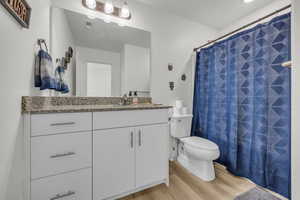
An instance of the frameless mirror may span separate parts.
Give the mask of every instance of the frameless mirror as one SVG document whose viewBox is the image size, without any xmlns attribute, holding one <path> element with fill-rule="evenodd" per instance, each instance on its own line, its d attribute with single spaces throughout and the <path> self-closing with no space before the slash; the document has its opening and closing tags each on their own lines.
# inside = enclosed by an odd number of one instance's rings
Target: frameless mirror
<svg viewBox="0 0 300 200">
<path fill-rule="evenodd" d="M 93 19 L 85 15 L 60 8 L 52 8 L 51 15 L 51 53 L 56 66 L 61 65 L 65 66 L 66 70 L 65 79 L 72 91 L 72 95 L 81 96 L 100 96 L 102 97 L 121 96 L 125 94 L 132 94 L 136 93 L 140 96 L 150 96 L 150 53 L 151 33 L 146 31 L 130 27 L 123 26 L 96 18 Z M 73 56 L 70 56 L 70 46 L 73 51 Z"/>
</svg>

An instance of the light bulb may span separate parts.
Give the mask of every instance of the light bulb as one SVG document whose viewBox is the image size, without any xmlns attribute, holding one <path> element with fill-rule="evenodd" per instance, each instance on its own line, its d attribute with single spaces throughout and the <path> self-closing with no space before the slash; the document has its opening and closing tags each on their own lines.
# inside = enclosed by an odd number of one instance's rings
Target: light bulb
<svg viewBox="0 0 300 200">
<path fill-rule="evenodd" d="M 130 13 L 127 2 L 125 2 L 121 9 L 120 16 L 120 17 L 124 18 L 128 18 L 130 15 Z"/>
<path fill-rule="evenodd" d="M 254 1 L 255 0 L 244 0 L 244 3 L 250 3 Z"/>
<path fill-rule="evenodd" d="M 86 0 L 86 3 L 87 7 L 91 9 L 95 9 L 96 7 L 96 0 Z"/>
<path fill-rule="evenodd" d="M 107 0 L 105 3 L 104 8 L 104 10 L 106 14 L 110 14 L 114 12 L 114 6 L 111 0 Z"/>
</svg>

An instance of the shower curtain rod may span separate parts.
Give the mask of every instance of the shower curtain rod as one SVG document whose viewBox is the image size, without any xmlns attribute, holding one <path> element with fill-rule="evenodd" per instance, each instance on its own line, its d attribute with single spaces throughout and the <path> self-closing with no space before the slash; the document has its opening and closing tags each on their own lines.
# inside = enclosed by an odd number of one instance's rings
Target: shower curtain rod
<svg viewBox="0 0 300 200">
<path fill-rule="evenodd" d="M 214 40 L 207 42 L 207 43 L 196 48 L 194 48 L 194 50 L 195 52 L 209 45 L 214 43 L 227 37 L 244 29 L 257 23 L 274 15 L 280 12 L 290 8 L 292 5 L 290 4 L 286 6 L 267 15 L 252 22 L 237 29 L 218 38 Z"/>
</svg>

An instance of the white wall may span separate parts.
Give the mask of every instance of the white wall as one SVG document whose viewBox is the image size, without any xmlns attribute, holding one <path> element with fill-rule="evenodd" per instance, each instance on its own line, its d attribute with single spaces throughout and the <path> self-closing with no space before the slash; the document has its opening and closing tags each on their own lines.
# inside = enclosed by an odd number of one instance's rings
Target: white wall
<svg viewBox="0 0 300 200">
<path fill-rule="evenodd" d="M 111 82 L 112 80 L 111 86 L 112 91 L 111 95 L 114 96 L 120 96 L 121 94 L 121 67 L 120 60 L 121 58 L 120 53 L 106 51 L 98 49 L 92 49 L 84 47 L 76 47 L 76 95 L 79 96 L 86 96 L 87 94 L 87 79 L 86 81 L 87 75 L 87 63 L 92 62 L 96 63 L 109 64 L 112 66 L 112 77 Z"/>
<path fill-rule="evenodd" d="M 68 49 L 70 46 L 75 50 L 75 45 L 73 36 L 67 19 L 66 15 L 62 9 L 52 8 L 51 11 L 51 26 L 50 24 L 51 30 L 50 38 L 51 44 L 51 49 L 52 57 L 55 63 L 56 58 L 60 58 L 65 57 L 65 52 L 69 50 Z M 68 84 L 70 89 L 70 93 L 67 95 L 75 95 L 75 61 L 74 57 L 73 57 L 68 65 L 68 69 L 66 70 L 65 79 L 66 80 Z M 74 53 L 75 56 L 75 51 Z"/>
<path fill-rule="evenodd" d="M 291 138 L 292 146 L 292 200 L 296 200 L 300 199 L 300 170 L 299 172 L 300 166 L 300 134 L 299 136 L 300 129 L 300 125 L 299 121 L 300 117 L 300 76 L 300 55 L 299 57 L 300 48 L 300 4 L 299 0 L 292 0 L 293 5 L 292 26 L 292 60 L 293 64 L 292 69 L 292 140 Z"/>
<path fill-rule="evenodd" d="M 171 104 L 175 99 L 178 96 L 185 99 L 190 108 L 192 104 L 193 88 L 193 77 L 192 69 L 194 68 L 191 57 L 193 48 L 206 41 L 215 37 L 216 32 L 213 29 L 174 15 L 168 14 L 163 11 L 149 7 L 131 0 L 130 3 L 130 8 L 132 12 L 132 19 L 126 24 L 133 27 L 145 30 L 151 32 L 151 96 L 153 97 L 153 101 L 158 103 Z M 81 1 L 59 0 L 52 0 L 54 6 L 60 7 L 85 14 L 89 11 L 81 6 Z M 170 91 L 168 84 L 169 81 L 176 81 L 175 91 Z M 179 79 L 182 73 L 187 73 L 188 78 L 186 82 L 182 83 Z M 175 68 L 175 72 L 169 72 L 167 68 L 168 63 L 173 63 Z M 96 15 L 100 18 L 104 16 L 101 14 Z"/>
<path fill-rule="evenodd" d="M 37 49 L 36 42 L 38 38 L 43 38 L 47 40 L 49 46 L 49 0 L 44 0 L 40 1 L 36 0 L 26 0 L 32 8 L 32 15 L 29 29 L 23 29 L 7 11 L 0 5 L 0 45 L 0 59 L 1 63 L 0 72 L 0 83 L 1 87 L 0 98 L 0 183 L 0 200 L 22 200 L 23 196 L 22 186 L 24 183 L 24 167 L 23 140 L 21 110 L 21 96 L 36 95 L 42 94 L 33 87 L 34 52 Z"/>
<path fill-rule="evenodd" d="M 122 68 L 121 70 L 122 72 L 121 77 L 122 75 L 122 80 L 121 84 L 122 90 L 122 94 L 128 93 L 130 91 L 150 91 L 150 49 L 145 48 L 127 44 L 125 44 L 124 47 L 122 58 L 122 62 L 125 62 L 121 64 Z"/>
</svg>

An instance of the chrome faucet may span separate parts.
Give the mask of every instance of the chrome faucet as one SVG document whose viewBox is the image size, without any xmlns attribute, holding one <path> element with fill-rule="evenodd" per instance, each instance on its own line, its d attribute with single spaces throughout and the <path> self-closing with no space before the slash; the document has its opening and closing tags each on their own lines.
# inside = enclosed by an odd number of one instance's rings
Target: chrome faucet
<svg viewBox="0 0 300 200">
<path fill-rule="evenodd" d="M 127 96 L 127 94 L 124 94 L 122 98 L 121 97 L 120 105 L 124 105 L 122 106 L 126 105 L 130 105 L 130 100 Z"/>
</svg>

